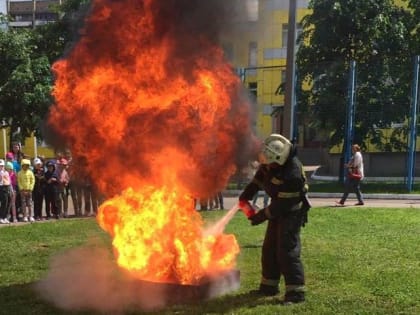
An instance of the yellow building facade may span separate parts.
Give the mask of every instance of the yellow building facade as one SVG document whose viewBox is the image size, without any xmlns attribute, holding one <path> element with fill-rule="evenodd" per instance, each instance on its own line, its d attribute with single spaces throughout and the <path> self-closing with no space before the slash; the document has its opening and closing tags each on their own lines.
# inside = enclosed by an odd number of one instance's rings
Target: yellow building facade
<svg viewBox="0 0 420 315">
<path fill-rule="evenodd" d="M 253 120 L 255 133 L 259 138 L 264 138 L 273 132 L 281 132 L 283 123 L 282 111 L 285 102 L 284 95 L 281 85 L 286 79 L 286 68 L 289 8 L 290 0 L 243 0 L 247 10 L 242 21 L 236 21 L 233 36 L 231 32 L 223 39 L 225 48 L 228 47 L 227 54 L 233 64 L 237 68 L 245 87 L 249 89 L 251 93 L 255 95 L 254 114 Z M 310 14 L 309 5 L 309 0 L 296 0 L 296 39 L 301 30 L 300 22 L 304 16 Z M 299 137 L 298 142 L 302 145 L 305 132 L 311 132 L 298 120 Z M 406 3 L 400 0 L 395 0 L 396 4 L 406 8 Z"/>
<path fill-rule="evenodd" d="M 25 139 L 25 141 L 21 143 L 22 150 L 28 157 L 32 158 L 40 156 L 47 158 L 52 158 L 56 155 L 53 149 L 42 141 L 33 136 Z M 1 134 L 0 145 L 0 158 L 4 159 L 6 153 L 11 151 L 10 135 L 8 127 L 0 129 Z"/>
<path fill-rule="evenodd" d="M 264 138 L 274 132 L 281 130 L 281 109 L 284 105 L 284 94 L 280 86 L 285 81 L 286 71 L 289 6 L 289 0 L 244 0 L 246 11 L 241 21 L 237 21 L 233 27 L 233 32 L 228 34 L 223 40 L 225 51 L 228 57 L 236 68 L 245 86 L 254 95 L 253 114 L 253 126 L 257 137 Z M 297 1 L 296 21 L 300 21 L 303 17 L 310 12 L 307 8 L 310 1 Z M 296 29 L 299 33 L 299 24 Z"/>
</svg>

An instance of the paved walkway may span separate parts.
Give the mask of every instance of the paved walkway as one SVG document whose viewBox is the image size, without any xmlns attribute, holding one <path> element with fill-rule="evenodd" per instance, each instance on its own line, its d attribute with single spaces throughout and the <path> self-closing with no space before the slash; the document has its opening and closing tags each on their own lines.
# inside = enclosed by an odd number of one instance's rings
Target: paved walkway
<svg viewBox="0 0 420 315">
<path fill-rule="evenodd" d="M 420 208 L 420 195 L 416 195 L 402 194 L 398 195 L 390 194 L 363 194 L 365 205 L 360 207 L 376 207 L 399 208 Z M 336 207 L 336 202 L 341 198 L 341 193 L 310 193 L 309 197 L 313 207 Z M 239 191 L 224 198 L 225 200 L 225 208 L 230 209 L 237 201 L 237 197 Z M 346 202 L 346 206 L 354 206 L 357 200 L 354 194 L 350 194 Z M 256 203 L 262 206 L 263 200 L 262 195 Z"/>
<path fill-rule="evenodd" d="M 395 208 L 420 208 L 420 195 L 402 194 L 398 195 L 394 194 L 364 194 L 365 206 L 358 206 L 359 208 L 368 207 Z M 309 196 L 313 207 L 336 207 L 336 201 L 340 199 L 341 194 L 335 193 L 311 193 Z M 225 192 L 224 197 L 224 206 L 227 210 L 231 208 L 238 202 L 239 191 L 229 191 L 229 193 Z M 351 207 L 349 206 L 355 207 L 354 205 L 357 201 L 354 195 L 350 194 L 345 206 Z M 69 198 L 69 218 L 74 218 L 73 204 Z M 0 224 L 0 227 L 27 224 L 31 223 L 17 222 L 19 223 L 4 224 Z M 257 203 L 262 207 L 263 197 L 262 199 L 262 194 Z M 34 224 L 45 222 L 51 222 L 56 220 L 52 219 L 49 221 L 45 221 L 35 222 Z M 67 220 L 66 218 L 61 220 Z"/>
</svg>

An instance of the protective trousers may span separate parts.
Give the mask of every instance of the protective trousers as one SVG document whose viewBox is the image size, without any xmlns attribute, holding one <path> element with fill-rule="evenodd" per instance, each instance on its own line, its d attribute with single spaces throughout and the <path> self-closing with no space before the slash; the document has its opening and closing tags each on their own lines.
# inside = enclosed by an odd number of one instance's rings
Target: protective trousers
<svg viewBox="0 0 420 315">
<path fill-rule="evenodd" d="M 4 219 L 7 218 L 8 212 L 7 214 L 8 206 L 8 186 L 2 185 L 0 187 L 0 219 Z"/>
<path fill-rule="evenodd" d="M 285 280 L 286 291 L 290 291 L 303 289 L 304 283 L 304 271 L 300 256 L 301 249 L 300 232 L 302 220 L 301 214 L 299 210 L 291 211 L 273 220 L 269 220 L 262 249 L 262 279 L 261 284 L 265 286 L 272 286 L 277 288 L 282 274 Z"/>
</svg>

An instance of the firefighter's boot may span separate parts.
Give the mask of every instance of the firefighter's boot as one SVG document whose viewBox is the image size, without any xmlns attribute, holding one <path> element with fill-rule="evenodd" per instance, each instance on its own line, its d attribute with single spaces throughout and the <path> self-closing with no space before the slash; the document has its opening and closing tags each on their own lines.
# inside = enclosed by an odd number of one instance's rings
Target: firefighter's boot
<svg viewBox="0 0 420 315">
<path fill-rule="evenodd" d="M 289 291 L 285 293 L 284 299 L 282 303 L 284 305 L 288 305 L 292 304 L 301 303 L 305 301 L 305 293 L 302 291 Z"/>
<path fill-rule="evenodd" d="M 274 296 L 278 294 L 279 292 L 279 290 L 277 286 L 272 286 L 264 284 L 260 284 L 260 286 L 258 290 L 253 290 L 249 293 L 263 296 Z"/>
</svg>

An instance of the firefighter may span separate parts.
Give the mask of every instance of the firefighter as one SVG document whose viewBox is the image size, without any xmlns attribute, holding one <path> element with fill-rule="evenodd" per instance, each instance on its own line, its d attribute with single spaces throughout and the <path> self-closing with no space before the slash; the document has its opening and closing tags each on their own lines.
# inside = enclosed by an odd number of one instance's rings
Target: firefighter
<svg viewBox="0 0 420 315">
<path fill-rule="evenodd" d="M 300 256 L 301 249 L 300 232 L 301 228 L 306 222 L 306 215 L 310 205 L 306 197 L 307 186 L 302 164 L 296 156 L 296 149 L 288 139 L 279 134 L 272 134 L 264 141 L 264 145 L 261 164 L 253 179 L 245 188 L 239 198 L 239 207 L 253 210 L 249 202 L 259 190 L 264 190 L 271 198 L 270 205 L 252 215 L 252 210 L 249 219 L 252 225 L 258 225 L 268 220 L 262 251 L 262 276 L 259 288 L 256 293 L 268 296 L 273 296 L 279 293 L 280 276 L 284 277 L 286 287 L 283 304 L 299 303 L 305 301 L 304 288 L 305 283 L 303 266 Z"/>
</svg>

